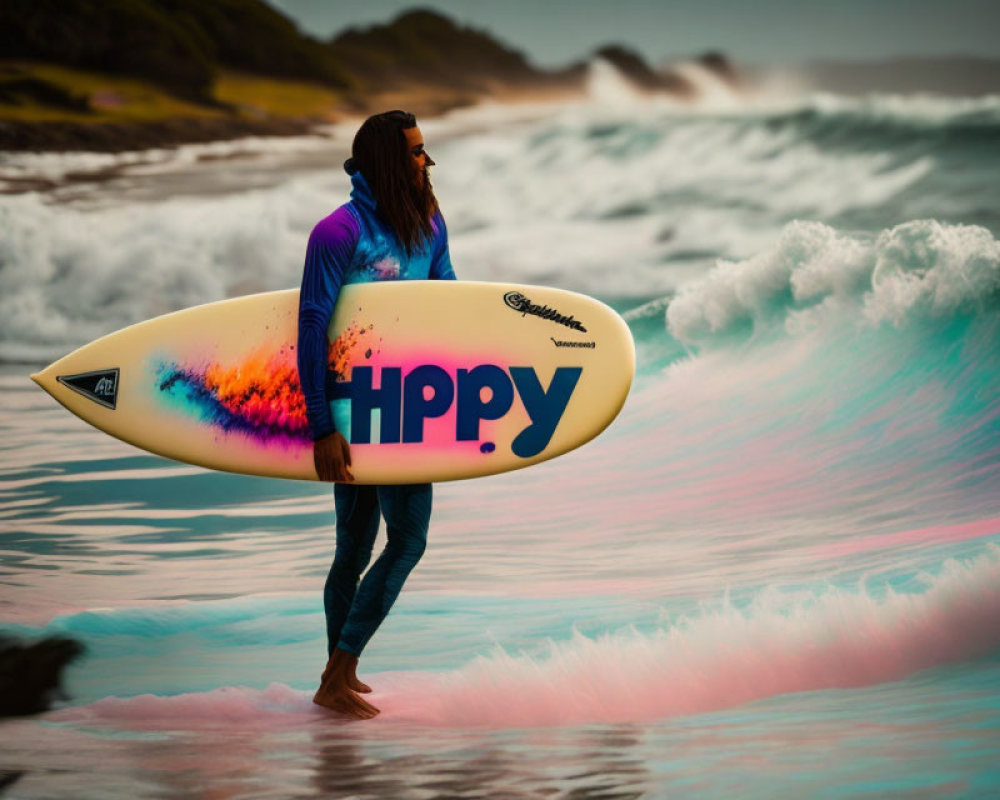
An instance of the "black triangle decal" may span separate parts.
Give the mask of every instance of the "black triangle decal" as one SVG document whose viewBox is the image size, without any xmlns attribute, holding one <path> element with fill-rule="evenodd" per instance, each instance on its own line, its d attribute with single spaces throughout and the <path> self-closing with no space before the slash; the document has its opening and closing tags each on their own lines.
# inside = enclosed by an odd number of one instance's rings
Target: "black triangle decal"
<svg viewBox="0 0 1000 800">
<path fill-rule="evenodd" d="M 115 409 L 117 400 L 119 377 L 119 368 L 111 368 L 66 376 L 57 376 L 57 381 L 80 394 L 107 408 Z"/>
</svg>

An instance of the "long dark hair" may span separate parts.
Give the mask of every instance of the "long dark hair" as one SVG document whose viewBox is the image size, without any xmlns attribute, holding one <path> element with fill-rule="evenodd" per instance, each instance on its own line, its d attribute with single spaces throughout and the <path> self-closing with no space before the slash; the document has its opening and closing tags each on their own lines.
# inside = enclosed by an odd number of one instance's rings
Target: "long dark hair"
<svg viewBox="0 0 1000 800">
<path fill-rule="evenodd" d="M 371 189 L 376 201 L 377 210 L 396 235 L 409 254 L 422 249 L 435 233 L 430 220 L 439 208 L 426 172 L 421 186 L 416 179 L 414 162 L 403 132 L 417 125 L 415 115 L 399 110 L 394 110 L 370 116 L 359 128 L 352 143 L 352 157 L 344 164 L 349 173 L 359 169 Z"/>
</svg>

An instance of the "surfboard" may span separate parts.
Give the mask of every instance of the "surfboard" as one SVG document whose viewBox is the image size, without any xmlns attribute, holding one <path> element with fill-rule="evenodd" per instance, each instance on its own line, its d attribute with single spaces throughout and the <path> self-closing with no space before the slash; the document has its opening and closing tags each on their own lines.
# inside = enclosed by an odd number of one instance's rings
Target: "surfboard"
<svg viewBox="0 0 1000 800">
<path fill-rule="evenodd" d="M 609 425 L 623 406 L 634 375 L 634 346 L 627 324 L 609 306 L 584 295 L 547 287 L 461 281 L 408 281 L 349 285 L 342 290 L 330 325 L 326 393 L 336 425 L 351 443 L 352 469 L 357 483 L 389 484 L 463 479 L 513 470 L 553 458 L 587 442 Z M 31 377 L 69 411 L 107 433 L 152 453 L 213 469 L 272 477 L 316 480 L 308 422 L 297 369 L 298 290 L 285 290 L 214 302 L 161 316 L 111 333 L 56 361 Z"/>
</svg>

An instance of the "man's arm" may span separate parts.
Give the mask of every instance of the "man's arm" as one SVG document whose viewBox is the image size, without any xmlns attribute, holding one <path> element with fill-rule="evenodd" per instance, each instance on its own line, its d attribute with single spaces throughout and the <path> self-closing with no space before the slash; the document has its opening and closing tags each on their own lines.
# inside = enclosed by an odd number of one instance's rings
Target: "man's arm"
<svg viewBox="0 0 1000 800">
<path fill-rule="evenodd" d="M 342 207 L 315 226 L 310 238 L 306 255 L 300 294 L 297 357 L 299 376 L 305 402 L 311 437 L 314 441 L 314 461 L 319 477 L 327 481 L 353 479 L 349 471 L 350 459 L 349 446 L 343 436 L 336 431 L 325 390 L 328 361 L 328 345 L 327 332 L 343 279 L 359 238 L 357 222 L 346 207 Z"/>
<path fill-rule="evenodd" d="M 429 279 L 448 280 L 456 280 L 456 276 L 451 263 L 448 242 L 448 233 L 443 217 L 438 211 L 432 221 L 436 231 L 433 246 L 432 258 L 429 273 Z"/>
</svg>

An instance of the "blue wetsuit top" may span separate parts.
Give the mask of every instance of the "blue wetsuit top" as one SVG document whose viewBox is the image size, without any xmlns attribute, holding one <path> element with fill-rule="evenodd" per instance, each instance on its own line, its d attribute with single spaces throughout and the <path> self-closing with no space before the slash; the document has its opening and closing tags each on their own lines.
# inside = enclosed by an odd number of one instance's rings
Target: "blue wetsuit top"
<svg viewBox="0 0 1000 800">
<path fill-rule="evenodd" d="M 374 195 L 359 171 L 352 175 L 351 200 L 318 223 L 312 231 L 306 253 L 299 308 L 297 363 L 312 439 L 316 440 L 334 432 L 335 427 L 325 391 L 328 353 L 327 332 L 341 285 L 385 280 L 456 279 L 450 260 L 446 226 L 439 211 L 432 218 L 434 237 L 420 249 L 408 254 L 392 230 L 378 215 Z"/>
</svg>

